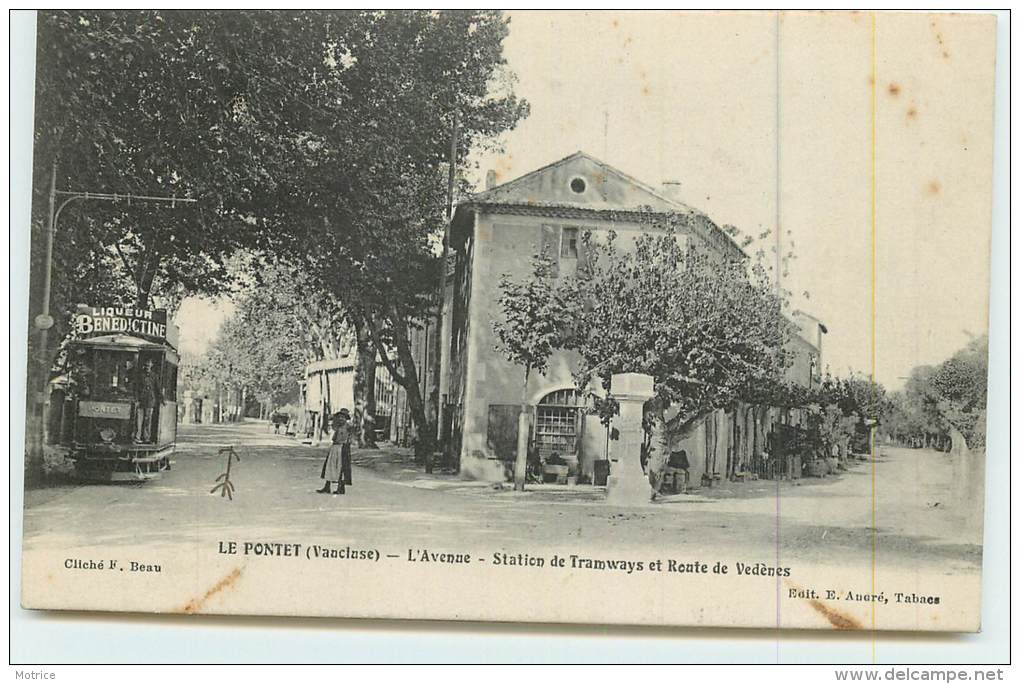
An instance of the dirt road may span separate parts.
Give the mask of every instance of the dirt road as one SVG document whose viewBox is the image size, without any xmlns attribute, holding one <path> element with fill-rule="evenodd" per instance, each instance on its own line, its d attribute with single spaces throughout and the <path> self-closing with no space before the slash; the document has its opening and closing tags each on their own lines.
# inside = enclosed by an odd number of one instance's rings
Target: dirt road
<svg viewBox="0 0 1020 684">
<path fill-rule="evenodd" d="M 196 543 L 208 544 L 224 537 L 273 540 L 315 537 L 339 544 L 365 542 L 399 553 L 411 546 L 453 551 L 571 549 L 655 550 L 687 557 L 714 556 L 760 560 L 860 563 L 878 557 L 884 566 L 938 565 L 947 574 L 978 572 L 981 560 L 980 533 L 966 526 L 952 484 L 953 468 L 947 455 L 932 451 L 887 449 L 874 462 L 861 462 L 841 476 L 779 483 L 769 482 L 725 483 L 715 490 L 677 497 L 649 507 L 621 508 L 606 506 L 603 491 L 588 486 L 553 490 L 536 487 L 522 494 L 440 475 L 426 476 L 410 466 L 371 467 L 375 452 L 355 453 L 354 484 L 345 497 L 315 494 L 324 447 L 301 446 L 292 438 L 272 434 L 264 423 L 249 423 L 182 427 L 173 469 L 158 480 L 142 484 L 88 485 L 28 492 L 25 516 L 25 549 L 98 545 L 147 545 L 173 548 L 184 554 Z M 232 466 L 233 501 L 209 493 L 226 464 L 216 451 L 223 445 L 236 445 L 242 460 Z"/>
</svg>

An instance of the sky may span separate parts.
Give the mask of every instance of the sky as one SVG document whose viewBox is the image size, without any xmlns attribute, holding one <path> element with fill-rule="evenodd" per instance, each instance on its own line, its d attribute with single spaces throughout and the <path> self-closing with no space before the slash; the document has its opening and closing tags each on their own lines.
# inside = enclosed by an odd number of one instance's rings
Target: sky
<svg viewBox="0 0 1020 684">
<path fill-rule="evenodd" d="M 518 79 L 516 92 L 531 103 L 531 116 L 503 139 L 504 153 L 479 156 L 480 176 L 491 167 L 506 181 L 581 149 L 653 186 L 678 180 L 681 200 L 704 211 L 719 225 L 732 224 L 751 236 L 771 229 L 767 249 L 781 236 L 783 253 L 791 247 L 796 257 L 782 286 L 794 293 L 794 304 L 827 323 L 822 362 L 834 373 L 869 372 L 889 388 L 897 387 L 914 365 L 940 362 L 987 328 L 991 187 L 994 20 L 977 15 L 880 14 L 872 31 L 871 15 L 854 13 L 742 13 L 512 12 L 505 56 Z M 872 178 L 875 199 L 872 225 Z"/>
<path fill-rule="evenodd" d="M 991 212 L 992 97 L 994 23 L 978 15 L 945 16 L 882 14 L 872 26 L 871 15 L 857 14 L 551 12 L 513 12 L 504 54 L 516 80 L 515 92 L 530 102 L 531 116 L 500 140 L 503 152 L 473 155 L 479 166 L 473 178 L 479 190 L 487 168 L 505 182 L 581 149 L 654 187 L 666 180 L 680 183 L 681 200 L 706 212 L 719 225 L 732 224 L 751 236 L 771 231 L 763 246 L 792 250 L 796 256 L 782 285 L 795 294 L 793 304 L 825 321 L 829 332 L 824 341 L 823 362 L 834 374 L 871 373 L 887 387 L 896 388 L 914 365 L 940 362 L 987 328 L 988 273 Z M 194 353 L 205 348 L 230 306 L 189 299 L 182 308 L 183 336 Z"/>
<path fill-rule="evenodd" d="M 197 357 L 204 353 L 215 339 L 221 325 L 234 311 L 236 307 L 233 301 L 227 297 L 215 298 L 189 297 L 182 301 L 175 318 L 180 328 L 180 352 L 186 356 Z"/>
</svg>

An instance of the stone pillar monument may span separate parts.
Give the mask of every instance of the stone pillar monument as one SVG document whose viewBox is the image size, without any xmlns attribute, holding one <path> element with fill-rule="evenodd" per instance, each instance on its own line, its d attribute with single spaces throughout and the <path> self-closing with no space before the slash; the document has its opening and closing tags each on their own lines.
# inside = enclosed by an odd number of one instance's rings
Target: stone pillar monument
<svg viewBox="0 0 1020 684">
<path fill-rule="evenodd" d="M 640 455 L 643 438 L 642 422 L 644 403 L 654 396 L 653 377 L 636 373 L 614 374 L 611 381 L 612 394 L 619 404 L 619 415 L 612 422 L 619 432 L 619 439 L 611 445 L 610 459 L 611 463 L 610 476 L 607 483 L 607 502 L 613 505 L 645 505 L 650 503 L 652 492 L 647 476 L 643 473 L 640 462 Z"/>
</svg>

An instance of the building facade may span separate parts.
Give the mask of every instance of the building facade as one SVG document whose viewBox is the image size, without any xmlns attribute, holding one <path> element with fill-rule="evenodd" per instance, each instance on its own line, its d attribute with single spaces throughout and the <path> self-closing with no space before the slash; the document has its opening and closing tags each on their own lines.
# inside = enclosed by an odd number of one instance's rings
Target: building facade
<svg viewBox="0 0 1020 684">
<path fill-rule="evenodd" d="M 492 477 L 513 460 L 516 450 L 516 423 L 522 399 L 532 412 L 531 448 L 544 459 L 556 455 L 568 464 L 571 475 L 582 481 L 593 480 L 596 462 L 606 458 L 608 433 L 595 416 L 589 415 L 572 377 L 577 361 L 567 352 L 555 352 L 544 375 L 532 373 L 525 388 L 522 368 L 507 361 L 497 349 L 490 322 L 501 317 L 498 305 L 500 275 L 520 280 L 530 276 L 532 255 L 542 251 L 554 258 L 559 276 L 572 275 L 585 260 L 582 232 L 590 232 L 593 240 L 604 240 L 613 231 L 622 250 L 643 233 L 656 230 L 668 214 L 684 218 L 677 238 L 707 254 L 744 258 L 741 248 L 706 215 L 582 152 L 578 153 L 502 185 L 492 187 L 457 206 L 451 224 L 450 244 L 456 263 L 444 327 L 448 343 L 444 353 L 444 408 L 450 429 L 447 446 L 466 473 Z"/>
<path fill-rule="evenodd" d="M 305 416 L 300 429 L 305 437 L 319 442 L 328 436 L 331 416 L 344 408 L 355 415 L 355 396 L 354 387 L 357 356 L 355 351 L 349 351 L 340 358 L 317 361 L 306 366 L 303 393 Z M 374 381 L 375 411 L 371 418 L 375 428 L 382 433 L 383 438 L 391 438 L 392 420 L 398 386 L 383 363 L 377 361 Z"/>
<path fill-rule="evenodd" d="M 352 342 L 342 347 L 339 358 L 316 361 L 305 366 L 301 394 L 305 412 L 298 428 L 302 435 L 316 440 L 323 439 L 329 427 L 329 416 L 346 407 L 355 416 L 355 375 L 357 363 L 357 347 Z M 373 389 L 375 410 L 372 416 L 377 439 L 386 440 L 402 446 L 410 446 L 416 438 L 416 427 L 413 422 L 406 389 L 396 382 L 383 360 L 377 356 Z M 434 352 L 435 318 L 431 316 L 428 321 L 410 331 L 409 342 L 418 380 L 419 391 L 426 400 L 435 356 Z"/>
<path fill-rule="evenodd" d="M 807 425 L 807 410 L 802 408 L 789 408 L 739 403 L 730 410 L 716 410 L 683 432 L 671 432 L 668 439 L 671 452 L 683 451 L 690 465 L 689 471 L 694 485 L 708 485 L 725 479 L 768 478 L 798 478 L 801 473 L 801 459 L 786 453 L 781 435 L 789 432 L 782 427 L 801 428 Z M 828 329 L 820 320 L 802 312 L 796 311 L 788 316 L 793 331 L 785 347 L 789 365 L 786 371 L 786 383 L 814 390 L 821 384 L 821 339 Z"/>
</svg>

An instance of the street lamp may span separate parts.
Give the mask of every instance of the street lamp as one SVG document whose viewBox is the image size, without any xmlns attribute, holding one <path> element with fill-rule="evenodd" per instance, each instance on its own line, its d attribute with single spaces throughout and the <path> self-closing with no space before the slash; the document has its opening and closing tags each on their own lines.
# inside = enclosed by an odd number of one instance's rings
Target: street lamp
<svg viewBox="0 0 1020 684">
<path fill-rule="evenodd" d="M 42 478 L 43 461 L 42 456 L 45 443 L 45 404 L 46 392 L 49 381 L 48 335 L 55 322 L 50 312 L 52 281 L 52 263 L 54 239 L 60 214 L 67 205 L 76 200 L 125 201 L 168 202 L 174 207 L 178 203 L 196 203 L 197 199 L 160 196 L 150 196 L 127 193 L 118 193 L 63 191 L 56 189 L 56 162 L 51 169 L 51 179 L 48 204 L 49 210 L 45 254 L 42 311 L 34 320 L 34 325 L 40 331 L 38 359 L 42 367 L 40 392 L 36 398 L 36 412 L 38 423 L 36 434 L 38 441 L 36 446 L 38 458 L 31 461 L 32 473 L 26 473 L 26 477 Z M 58 196 L 65 198 L 58 206 L 56 201 Z"/>
</svg>

